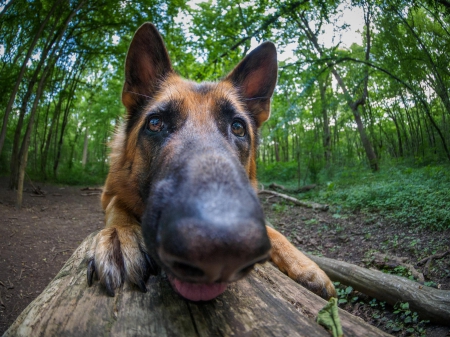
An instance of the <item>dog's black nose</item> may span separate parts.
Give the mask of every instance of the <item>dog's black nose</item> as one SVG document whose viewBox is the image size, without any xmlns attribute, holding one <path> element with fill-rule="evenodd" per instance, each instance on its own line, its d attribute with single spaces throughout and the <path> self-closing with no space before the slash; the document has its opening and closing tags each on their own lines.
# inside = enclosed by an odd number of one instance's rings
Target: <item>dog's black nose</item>
<svg viewBox="0 0 450 337">
<path fill-rule="evenodd" d="M 175 276 L 187 282 L 213 283 L 222 282 L 229 282 L 237 280 L 244 276 L 251 270 L 255 263 L 265 261 L 268 257 L 270 245 L 265 226 L 251 218 L 237 218 L 231 215 L 228 219 L 226 215 L 221 219 L 209 219 L 189 217 L 173 217 L 173 221 L 165 224 L 166 228 L 162 232 L 158 253 L 161 261 L 169 270 Z"/>
</svg>

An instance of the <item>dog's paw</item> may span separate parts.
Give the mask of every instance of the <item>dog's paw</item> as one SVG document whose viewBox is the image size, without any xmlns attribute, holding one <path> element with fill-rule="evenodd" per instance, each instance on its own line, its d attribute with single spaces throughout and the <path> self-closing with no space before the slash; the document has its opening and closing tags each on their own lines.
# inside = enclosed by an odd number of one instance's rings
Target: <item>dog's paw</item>
<svg viewBox="0 0 450 337">
<path fill-rule="evenodd" d="M 88 254 L 87 281 L 89 286 L 93 285 L 94 275 L 104 285 L 109 296 L 115 296 L 115 290 L 127 281 L 138 286 L 142 292 L 146 292 L 146 288 L 145 283 L 151 274 L 156 274 L 158 270 L 156 263 L 150 258 L 146 251 L 141 232 L 140 226 L 134 225 L 128 226 L 108 227 L 100 231 L 95 238 Z"/>
<path fill-rule="evenodd" d="M 316 294 L 327 300 L 331 297 L 337 297 L 336 291 L 333 284 L 329 278 L 319 266 L 289 242 L 286 237 L 271 227 L 267 227 L 267 231 L 272 245 L 271 255 L 271 259 L 281 271 L 287 274 L 290 278 Z"/>
<path fill-rule="evenodd" d="M 327 300 L 332 297 L 337 297 L 336 291 L 334 286 L 330 279 L 325 273 L 317 264 L 310 260 L 306 256 L 304 257 L 309 260 L 307 261 L 303 259 L 297 263 L 295 262 L 290 265 L 286 267 L 286 272 L 288 276 L 309 290 L 313 292 L 323 298 Z M 306 265 L 305 262 L 309 262 Z"/>
</svg>

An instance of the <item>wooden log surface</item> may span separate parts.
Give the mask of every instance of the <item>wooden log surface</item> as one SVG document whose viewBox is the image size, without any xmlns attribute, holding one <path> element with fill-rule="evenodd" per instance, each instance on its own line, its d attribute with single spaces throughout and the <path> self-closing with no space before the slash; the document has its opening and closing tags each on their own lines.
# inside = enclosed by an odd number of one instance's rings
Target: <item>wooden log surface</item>
<svg viewBox="0 0 450 337">
<path fill-rule="evenodd" d="M 148 293 L 143 293 L 133 287 L 126 285 L 117 291 L 115 297 L 108 297 L 104 289 L 96 283 L 91 287 L 87 287 L 85 254 L 93 239 L 93 233 L 80 246 L 69 259 L 60 272 L 47 287 L 21 314 L 5 333 L 4 336 L 142 336 L 314 336 L 329 336 L 328 332 L 315 322 L 318 311 L 327 303 L 290 279 L 269 263 L 259 265 L 245 278 L 228 286 L 227 291 L 216 299 L 208 302 L 198 303 L 189 302 L 176 295 L 164 276 L 151 276 L 147 283 Z M 339 310 L 345 336 L 387 336 L 389 335 L 344 311 Z"/>
<path fill-rule="evenodd" d="M 375 298 L 393 305 L 400 302 L 408 302 L 411 310 L 417 312 L 422 319 L 429 319 L 430 321 L 444 325 L 450 325 L 450 291 L 435 289 L 396 275 L 386 274 L 377 270 L 369 269 L 361 267 L 345 262 L 323 257 L 307 255 L 314 261 L 325 271 L 332 281 L 338 281 L 359 291 L 367 295 Z"/>
</svg>

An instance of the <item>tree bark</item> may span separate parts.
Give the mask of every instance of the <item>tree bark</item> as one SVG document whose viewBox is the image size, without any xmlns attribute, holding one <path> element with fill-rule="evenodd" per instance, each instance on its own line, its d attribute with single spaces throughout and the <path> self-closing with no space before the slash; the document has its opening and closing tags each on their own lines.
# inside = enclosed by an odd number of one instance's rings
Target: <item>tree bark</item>
<svg viewBox="0 0 450 337">
<path fill-rule="evenodd" d="M 388 303 L 394 305 L 399 302 L 408 302 L 411 310 L 417 312 L 421 318 L 428 319 L 433 322 L 445 325 L 450 325 L 450 291 L 446 290 L 440 290 L 422 285 L 418 283 L 402 277 L 390 274 L 386 274 L 379 271 L 360 267 L 352 264 L 327 258 L 310 255 L 308 253 L 308 257 L 318 264 L 320 268 L 324 270 L 331 280 L 338 281 L 355 289 L 367 295 Z"/>
<path fill-rule="evenodd" d="M 147 283 L 147 293 L 143 293 L 132 287 L 125 286 L 117 292 L 115 297 L 108 297 L 104 289 L 97 283 L 88 289 L 86 278 L 86 265 L 85 256 L 92 243 L 94 235 L 90 235 L 74 253 L 55 278 L 47 287 L 21 314 L 5 333 L 3 337 L 16 336 L 103 336 L 232 336 L 330 336 L 326 330 L 315 322 L 318 311 L 324 306 L 326 302 L 293 281 L 270 264 L 259 265 L 245 278 L 230 285 L 225 293 L 212 301 L 195 303 L 184 300 L 174 292 L 164 276 L 151 276 Z M 339 315 L 345 336 L 387 336 L 389 335 L 339 308 Z"/>
</svg>

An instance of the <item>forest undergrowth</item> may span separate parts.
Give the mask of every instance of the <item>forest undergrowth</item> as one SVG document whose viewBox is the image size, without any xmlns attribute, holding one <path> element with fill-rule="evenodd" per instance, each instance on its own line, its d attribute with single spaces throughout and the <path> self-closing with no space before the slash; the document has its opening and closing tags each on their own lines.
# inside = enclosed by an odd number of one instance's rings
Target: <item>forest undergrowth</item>
<svg viewBox="0 0 450 337">
<path fill-rule="evenodd" d="M 425 285 L 441 289 L 450 290 L 450 255 L 432 262 L 428 267 L 418 263 L 421 259 L 450 250 L 450 168 L 445 165 L 414 167 L 399 165 L 391 165 L 375 173 L 359 168 L 349 168 L 340 170 L 331 176 L 322 172 L 314 183 L 318 185 L 307 193 L 292 192 L 299 188 L 298 181 L 279 174 L 290 170 L 285 167 L 274 171 L 279 173 L 271 178 L 270 172 L 260 172 L 264 180 L 259 183 L 266 189 L 270 189 L 269 185 L 274 182 L 286 188 L 282 193 L 291 195 L 299 199 L 327 204 L 331 207 L 328 212 L 319 212 L 295 206 L 284 200 L 274 197 L 262 198 L 265 213 L 270 222 L 293 242 L 298 248 L 311 254 L 320 255 L 348 262 L 368 268 L 375 268 L 387 273 L 394 274 L 414 280 L 410 270 L 402 266 L 384 266 L 376 265 L 374 257 L 381 254 L 401 259 L 414 266 L 419 273 L 425 274 Z M 349 286 L 336 283 L 339 299 L 339 306 L 378 327 L 396 336 L 449 336 L 450 330 L 446 327 L 439 327 L 421 318 L 409 308 L 409 303 L 398 303 L 393 306 L 357 291 Z M 301 185 L 313 183 L 313 181 L 301 181 Z M 295 167 L 290 173 L 294 174 Z"/>
</svg>

